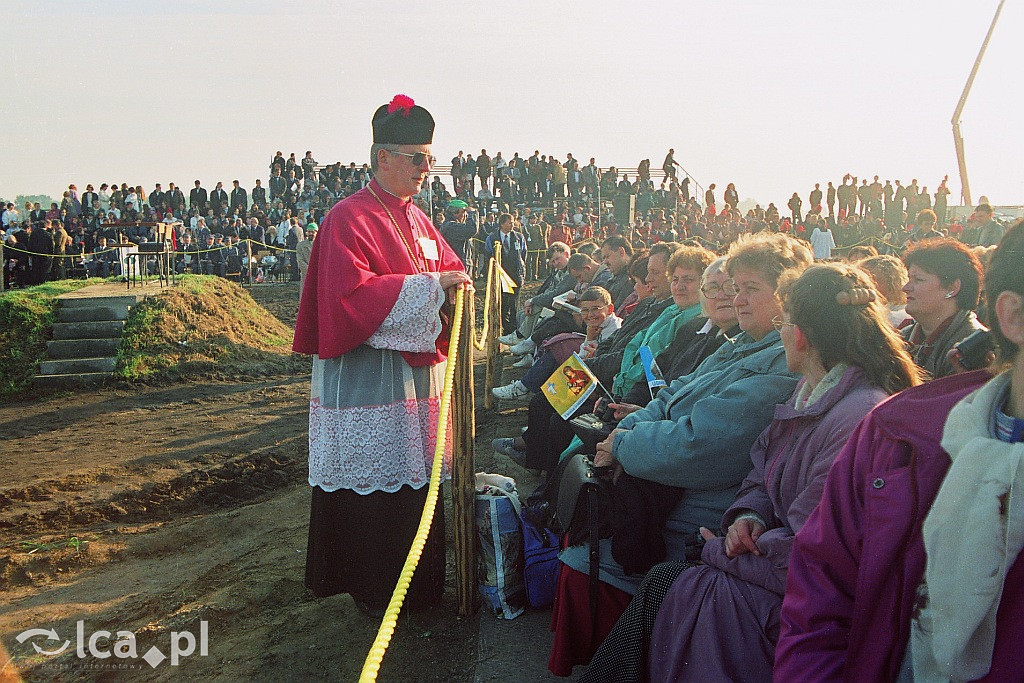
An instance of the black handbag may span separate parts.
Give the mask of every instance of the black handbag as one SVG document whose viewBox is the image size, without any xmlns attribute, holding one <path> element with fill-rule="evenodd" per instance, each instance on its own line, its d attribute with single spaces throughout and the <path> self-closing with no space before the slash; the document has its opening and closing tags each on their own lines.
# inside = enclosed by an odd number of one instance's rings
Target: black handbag
<svg viewBox="0 0 1024 683">
<path fill-rule="evenodd" d="M 555 508 L 554 521 L 568 536 L 569 545 L 577 545 L 587 541 L 589 562 L 588 573 L 589 604 L 591 614 L 592 632 L 596 632 L 600 557 L 600 537 L 610 535 L 608 525 L 609 515 L 601 513 L 610 507 L 610 483 L 595 470 L 592 455 L 577 454 L 562 461 L 556 469 L 561 471 L 555 479 L 558 483 L 555 494 Z"/>
</svg>

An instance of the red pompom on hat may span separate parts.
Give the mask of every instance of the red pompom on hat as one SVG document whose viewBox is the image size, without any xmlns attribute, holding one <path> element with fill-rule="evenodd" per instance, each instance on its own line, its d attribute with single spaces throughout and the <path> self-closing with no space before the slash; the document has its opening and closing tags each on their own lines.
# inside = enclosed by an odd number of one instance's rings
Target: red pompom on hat
<svg viewBox="0 0 1024 683">
<path fill-rule="evenodd" d="M 427 109 L 416 105 L 413 99 L 402 93 L 394 96 L 390 103 L 379 107 L 372 118 L 373 142 L 381 144 L 426 145 L 431 144 L 434 128 L 434 121 Z"/>
<path fill-rule="evenodd" d="M 413 107 L 416 105 L 413 99 L 403 94 L 396 94 L 388 106 L 387 109 L 388 114 L 392 114 L 400 110 L 403 116 L 409 116 Z"/>
</svg>

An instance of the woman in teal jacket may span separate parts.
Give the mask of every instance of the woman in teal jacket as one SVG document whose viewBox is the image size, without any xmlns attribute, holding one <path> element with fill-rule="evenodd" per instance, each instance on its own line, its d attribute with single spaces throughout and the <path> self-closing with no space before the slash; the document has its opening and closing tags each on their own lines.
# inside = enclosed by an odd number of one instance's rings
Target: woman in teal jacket
<svg viewBox="0 0 1024 683">
<path fill-rule="evenodd" d="M 696 544 L 698 528 L 717 525 L 749 470 L 749 452 L 760 432 L 770 423 L 776 405 L 791 397 L 798 377 L 787 369 L 783 346 L 772 320 L 783 312 L 775 291 L 782 275 L 797 274 L 814 262 L 810 250 L 801 242 L 780 233 L 763 233 L 738 240 L 729 250 L 727 268 L 730 278 L 719 295 L 732 296 L 742 334 L 718 349 L 691 374 L 676 380 L 645 407 L 624 417 L 617 428 L 598 448 L 594 465 L 610 465 L 633 476 L 685 489 L 663 530 L 668 560 L 685 560 L 687 546 Z M 569 676 L 573 665 L 586 663 L 630 600 L 642 576 L 627 576 L 612 557 L 608 539 L 601 543 L 601 588 L 595 632 L 591 628 L 586 572 L 588 563 L 586 547 L 567 548 L 560 556 L 563 564 L 552 620 L 555 637 L 549 668 L 556 675 Z"/>
<path fill-rule="evenodd" d="M 635 334 L 624 349 L 619 372 L 614 379 L 613 390 L 614 395 L 623 395 L 629 392 L 638 381 L 645 378 L 639 352 L 640 347 L 647 346 L 655 358 L 671 344 L 681 326 L 700 314 L 699 286 L 702 274 L 714 258 L 713 253 L 701 247 L 683 246 L 673 252 L 668 259 L 666 270 L 674 303 L 661 313 L 651 326 Z"/>
</svg>

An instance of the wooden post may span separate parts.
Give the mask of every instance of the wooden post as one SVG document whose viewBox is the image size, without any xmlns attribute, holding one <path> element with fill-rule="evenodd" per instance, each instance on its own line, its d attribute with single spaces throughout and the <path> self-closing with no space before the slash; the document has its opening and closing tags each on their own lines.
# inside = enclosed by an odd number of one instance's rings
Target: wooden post
<svg viewBox="0 0 1024 683">
<path fill-rule="evenodd" d="M 486 302 L 489 321 L 488 332 L 485 341 L 486 364 L 485 368 L 484 405 L 485 409 L 493 409 L 495 405 L 495 399 L 491 391 L 496 385 L 496 377 L 500 371 L 499 344 L 497 337 L 501 335 L 501 283 L 497 271 L 499 267 L 501 255 L 501 241 L 496 239 L 493 244 L 494 253 L 490 263 L 492 283 L 491 301 Z"/>
<path fill-rule="evenodd" d="M 464 308 L 454 385 L 452 494 L 455 547 L 457 614 L 461 617 L 467 617 L 475 613 L 478 602 L 476 579 L 475 543 L 476 539 L 475 512 L 474 442 L 475 438 L 474 344 L 475 326 L 474 293 L 467 289 L 460 292 L 464 302 Z"/>
</svg>

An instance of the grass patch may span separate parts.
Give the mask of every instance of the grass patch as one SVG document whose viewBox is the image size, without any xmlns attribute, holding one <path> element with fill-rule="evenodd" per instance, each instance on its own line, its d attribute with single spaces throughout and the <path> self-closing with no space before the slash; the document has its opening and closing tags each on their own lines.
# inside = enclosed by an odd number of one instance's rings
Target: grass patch
<svg viewBox="0 0 1024 683">
<path fill-rule="evenodd" d="M 83 287 L 104 282 L 99 278 L 87 280 L 62 280 L 22 289 L 7 291 L 0 295 L 0 398 L 7 398 L 25 391 L 31 386 L 32 376 L 37 373 L 38 362 L 45 358 L 46 342 L 51 338 L 51 329 L 54 322 L 58 296 Z"/>
<path fill-rule="evenodd" d="M 67 541 L 56 541 L 48 543 L 44 543 L 25 541 L 19 542 L 19 547 L 28 554 L 32 554 L 42 551 L 44 552 L 61 549 L 72 549 L 76 552 L 80 552 L 83 546 L 89 544 L 89 539 L 80 539 L 76 536 L 72 536 Z"/>
<path fill-rule="evenodd" d="M 239 285 L 218 277 L 185 275 L 180 284 L 143 300 L 133 309 L 125 326 L 118 356 L 117 376 L 127 380 L 168 380 L 188 378 L 236 378 L 281 374 L 299 370 L 290 350 L 292 331 L 260 305 Z"/>
</svg>

